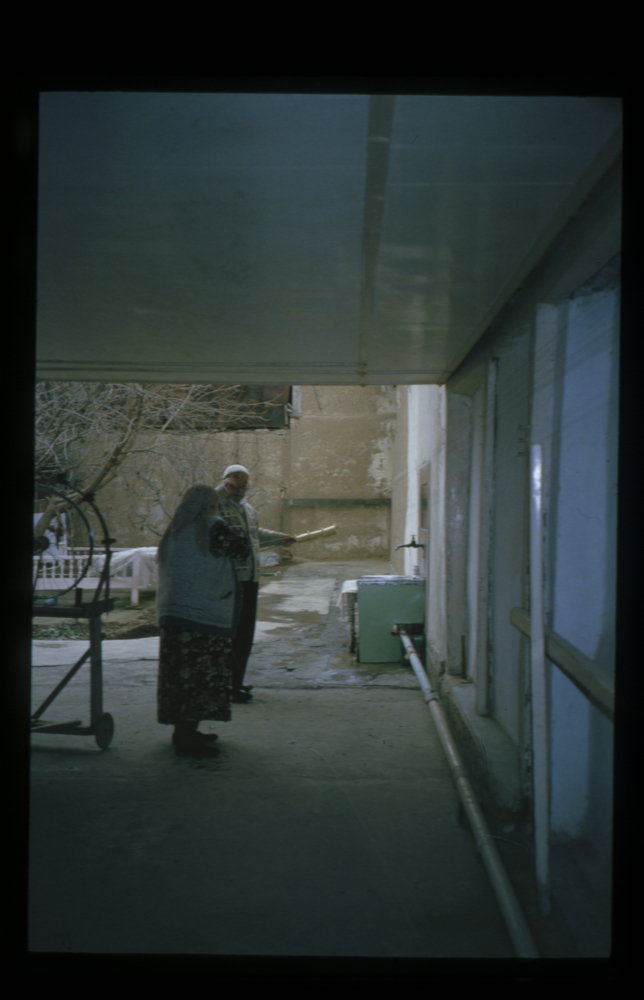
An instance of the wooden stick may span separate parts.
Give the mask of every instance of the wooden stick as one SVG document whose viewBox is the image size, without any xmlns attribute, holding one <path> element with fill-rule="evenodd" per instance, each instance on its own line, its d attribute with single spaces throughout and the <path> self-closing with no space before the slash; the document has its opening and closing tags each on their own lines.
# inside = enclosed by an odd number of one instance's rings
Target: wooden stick
<svg viewBox="0 0 644 1000">
<path fill-rule="evenodd" d="M 335 524 L 319 530 L 308 532 L 295 536 L 297 542 L 308 541 L 329 535 L 336 534 L 336 528 Z"/>
</svg>

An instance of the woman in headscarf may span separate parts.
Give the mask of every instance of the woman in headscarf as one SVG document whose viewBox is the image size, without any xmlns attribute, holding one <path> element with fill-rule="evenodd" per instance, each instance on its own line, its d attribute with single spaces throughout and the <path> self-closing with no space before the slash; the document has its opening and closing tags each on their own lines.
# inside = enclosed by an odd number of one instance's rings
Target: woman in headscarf
<svg viewBox="0 0 644 1000">
<path fill-rule="evenodd" d="M 213 487 L 197 483 L 186 491 L 158 546 L 159 580 L 156 600 L 157 618 L 160 629 L 160 651 L 157 702 L 158 723 L 174 725 L 173 743 L 178 756 L 216 757 L 220 750 L 210 745 L 218 737 L 200 733 L 197 728 L 201 720 L 231 720 L 230 702 L 232 693 L 232 643 L 241 610 L 241 597 L 232 560 L 248 556 L 249 543 L 242 533 L 229 527 L 217 516 L 218 498 Z"/>
</svg>

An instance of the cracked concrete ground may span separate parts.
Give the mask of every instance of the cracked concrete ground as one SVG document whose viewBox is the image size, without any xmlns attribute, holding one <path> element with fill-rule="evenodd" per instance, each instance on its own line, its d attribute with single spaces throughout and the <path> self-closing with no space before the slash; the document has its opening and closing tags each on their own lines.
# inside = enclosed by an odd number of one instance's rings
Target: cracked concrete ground
<svg viewBox="0 0 644 1000">
<path fill-rule="evenodd" d="M 248 705 L 234 705 L 231 723 L 203 723 L 203 731 L 219 731 L 220 757 L 202 762 L 174 756 L 170 728 L 156 724 L 156 639 L 104 644 L 104 709 L 115 717 L 113 744 L 102 752 L 91 738 L 35 733 L 32 739 L 30 865 L 30 950 L 34 952 L 312 956 L 503 958 L 515 955 L 492 889 L 469 830 L 459 825 L 457 797 L 443 752 L 412 671 L 401 664 L 358 664 L 348 650 L 349 635 L 336 604 L 341 581 L 368 573 L 388 572 L 386 563 L 301 563 L 262 583 L 257 638 L 246 676 L 255 696 Z M 76 658 L 73 644 L 38 643 L 34 658 L 33 675 L 33 706 L 39 705 Z M 51 721 L 88 720 L 88 668 L 83 668 L 46 713 Z M 556 920 L 536 929 L 541 955 L 575 956 L 575 944 Z M 529 920 L 535 916 L 527 869 L 519 864 L 512 875 L 524 886 Z"/>
</svg>

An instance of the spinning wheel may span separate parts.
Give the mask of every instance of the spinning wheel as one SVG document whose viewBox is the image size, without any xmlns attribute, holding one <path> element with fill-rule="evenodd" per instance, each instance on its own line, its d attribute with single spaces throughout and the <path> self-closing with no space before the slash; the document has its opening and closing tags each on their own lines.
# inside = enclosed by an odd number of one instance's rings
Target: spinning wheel
<svg viewBox="0 0 644 1000">
<path fill-rule="evenodd" d="M 43 534 L 34 536 L 34 560 L 36 564 L 32 590 L 41 589 L 38 606 L 34 597 L 32 614 L 55 618 L 87 619 L 89 627 L 89 646 L 31 717 L 31 732 L 76 735 L 93 735 L 99 747 L 106 750 L 114 734 L 114 721 L 111 715 L 103 712 L 102 693 L 102 650 L 101 615 L 114 609 L 114 601 L 109 596 L 110 548 L 112 542 L 104 520 L 91 495 L 77 496 L 78 502 L 47 486 L 47 493 L 61 498 L 61 509 Z M 88 659 L 90 667 L 90 726 L 82 726 L 79 720 L 61 723 L 49 722 L 41 718 L 44 712 Z M 103 568 L 90 602 L 84 603 L 79 585 L 89 572 L 95 547 L 93 526 L 97 521 L 102 529 L 105 558 Z M 58 599 L 76 587 L 76 601 L 74 605 L 58 604 Z M 86 510 L 81 510 L 80 503 L 88 505 Z"/>
<path fill-rule="evenodd" d="M 32 590 L 35 602 L 56 603 L 58 598 L 79 586 L 90 570 L 95 548 L 95 528 L 101 527 L 107 540 L 107 529 L 104 521 L 90 494 L 78 502 L 57 490 L 48 488 L 47 493 L 59 498 L 66 509 L 54 515 L 45 533 L 34 537 L 33 549 L 34 563 Z M 35 516 L 42 515 L 46 501 L 35 500 Z M 96 580 L 97 592 L 104 579 L 104 573 L 100 580 Z M 83 509 L 78 504 L 85 502 L 87 508 Z"/>
</svg>

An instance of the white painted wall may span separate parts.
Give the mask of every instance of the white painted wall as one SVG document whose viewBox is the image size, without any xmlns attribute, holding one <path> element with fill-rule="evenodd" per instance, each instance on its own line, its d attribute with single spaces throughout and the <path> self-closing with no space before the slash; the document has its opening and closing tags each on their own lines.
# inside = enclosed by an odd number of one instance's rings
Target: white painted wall
<svg viewBox="0 0 644 1000">
<path fill-rule="evenodd" d="M 419 385 L 407 387 L 408 403 L 407 472 L 407 498 L 405 522 L 405 543 L 410 542 L 413 534 L 418 542 L 420 523 L 420 470 L 430 461 L 430 421 L 432 391 L 436 387 Z M 409 548 L 404 550 L 405 564 L 405 573 L 411 575 L 416 565 L 420 566 L 420 551 Z"/>
<path fill-rule="evenodd" d="M 447 404 L 446 391 L 443 386 L 429 385 L 406 386 L 408 423 L 406 447 L 407 453 L 407 497 L 405 519 L 404 542 L 408 543 L 414 535 L 419 540 L 420 518 L 420 471 L 429 463 L 430 468 L 428 520 L 429 524 L 429 551 L 427 555 L 427 592 L 426 631 L 430 652 L 436 664 L 446 659 L 446 592 L 445 569 L 445 461 Z M 422 567 L 422 550 L 410 548 L 404 550 L 404 573 L 411 575 L 416 565 Z"/>
</svg>

